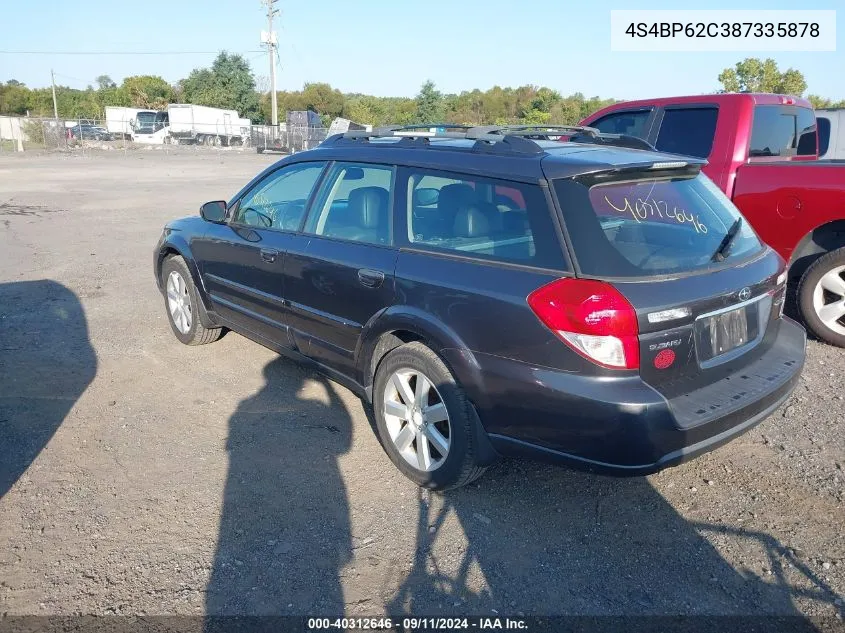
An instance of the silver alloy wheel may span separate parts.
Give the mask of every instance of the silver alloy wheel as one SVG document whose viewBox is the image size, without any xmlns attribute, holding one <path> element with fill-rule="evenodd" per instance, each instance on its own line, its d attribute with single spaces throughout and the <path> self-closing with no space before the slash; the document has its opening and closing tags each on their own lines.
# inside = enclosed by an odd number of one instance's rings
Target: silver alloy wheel
<svg viewBox="0 0 845 633">
<path fill-rule="evenodd" d="M 440 467 L 447 457 L 451 441 L 451 428 L 446 406 L 432 382 L 421 372 L 411 369 L 400 369 L 393 373 L 387 382 L 384 392 L 383 411 L 388 432 L 397 450 L 410 465 L 423 472 L 431 472 Z"/>
<path fill-rule="evenodd" d="M 845 265 L 835 267 L 824 274 L 814 288 L 813 297 L 813 306 L 817 315 L 826 327 L 841 335 L 845 335 L 845 280 L 842 275 L 845 271 Z"/>
<path fill-rule="evenodd" d="M 172 271 L 168 277 L 166 290 L 168 307 L 172 321 L 179 331 L 183 334 L 188 334 L 192 324 L 192 309 L 190 296 L 188 292 L 187 284 L 180 273 L 176 271 Z"/>
</svg>

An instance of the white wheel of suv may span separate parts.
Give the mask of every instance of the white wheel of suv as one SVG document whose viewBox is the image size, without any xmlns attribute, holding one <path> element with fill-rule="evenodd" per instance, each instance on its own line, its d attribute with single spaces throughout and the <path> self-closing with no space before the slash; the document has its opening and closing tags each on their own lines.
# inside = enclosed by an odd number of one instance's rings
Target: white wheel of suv
<svg viewBox="0 0 845 633">
<path fill-rule="evenodd" d="M 798 290 L 798 302 L 801 314 L 809 330 L 821 340 L 836 346 L 845 347 L 845 248 L 841 248 L 820 257 L 807 269 L 802 278 Z"/>
<path fill-rule="evenodd" d="M 161 276 L 164 289 L 164 298 L 169 322 L 174 335 L 183 343 L 187 345 L 197 345 L 209 343 L 217 340 L 223 334 L 220 327 L 206 327 L 202 324 L 200 299 L 198 295 L 186 263 L 182 258 L 173 256 L 166 259 L 162 265 Z"/>
<path fill-rule="evenodd" d="M 838 334 L 845 335 L 845 296 L 845 280 L 842 275 L 845 271 L 845 264 L 834 268 L 823 275 L 816 285 L 813 292 L 813 307 L 820 320 L 829 328 Z"/>
<path fill-rule="evenodd" d="M 449 416 L 445 403 L 431 380 L 422 373 L 413 369 L 403 368 L 393 372 L 386 384 L 383 399 L 383 412 L 386 426 L 397 452 L 413 467 L 422 472 L 431 472 L 440 467 L 448 456 L 451 437 L 451 432 Z"/>
<path fill-rule="evenodd" d="M 411 342 L 393 349 L 379 362 L 374 379 L 373 402 L 377 430 L 383 447 L 391 460 L 404 475 L 419 485 L 433 489 L 442 490 L 466 485 L 481 475 L 486 468 L 479 464 L 476 431 L 480 423 L 462 388 L 443 361 L 432 349 L 420 342 Z"/>
</svg>

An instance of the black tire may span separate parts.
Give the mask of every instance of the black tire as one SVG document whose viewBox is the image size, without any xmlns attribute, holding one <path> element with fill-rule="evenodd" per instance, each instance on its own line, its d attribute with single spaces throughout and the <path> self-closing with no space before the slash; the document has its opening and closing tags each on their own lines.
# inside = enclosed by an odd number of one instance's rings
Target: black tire
<svg viewBox="0 0 845 633">
<path fill-rule="evenodd" d="M 185 345 L 201 345 L 210 343 L 219 339 L 222 333 L 222 328 L 206 328 L 200 320 L 205 316 L 200 314 L 203 309 L 187 265 L 182 257 L 176 256 L 171 256 L 164 261 L 161 271 L 165 310 L 172 330 L 177 339 Z M 191 315 L 190 325 L 184 333 L 177 324 L 169 306 L 168 293 L 168 282 L 172 273 L 178 273 L 184 283 Z"/>
<path fill-rule="evenodd" d="M 824 323 L 817 313 L 814 304 L 814 296 L 817 286 L 823 277 L 834 269 L 845 266 L 845 248 L 839 248 L 820 257 L 806 270 L 799 283 L 797 297 L 800 314 L 807 328 L 819 339 L 829 344 L 840 347 L 845 347 L 845 334 L 836 331 Z M 845 318 L 840 318 L 838 322 L 845 328 Z M 840 278 L 844 277 L 840 273 Z"/>
<path fill-rule="evenodd" d="M 256 151 L 258 154 L 262 154 L 264 152 L 264 148 L 262 147 L 258 147 L 257 146 Z"/>
<path fill-rule="evenodd" d="M 412 342 L 393 349 L 379 363 L 374 380 L 373 405 L 377 429 L 383 448 L 396 467 L 407 477 L 418 485 L 433 490 L 447 490 L 467 485 L 482 475 L 487 467 L 479 465 L 476 456 L 476 425 L 480 424 L 474 409 L 449 369 L 437 354 L 422 342 Z M 441 465 L 435 469 L 427 472 L 414 467 L 402 456 L 391 438 L 384 412 L 384 396 L 387 383 L 396 371 L 408 369 L 424 374 L 436 388 L 449 416 L 450 443 L 447 454 Z"/>
</svg>

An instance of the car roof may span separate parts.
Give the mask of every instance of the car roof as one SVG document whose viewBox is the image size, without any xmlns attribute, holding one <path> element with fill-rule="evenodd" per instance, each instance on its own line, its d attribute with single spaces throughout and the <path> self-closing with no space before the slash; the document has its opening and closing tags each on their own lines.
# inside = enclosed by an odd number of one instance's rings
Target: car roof
<svg viewBox="0 0 845 633">
<path fill-rule="evenodd" d="M 674 154 L 586 143 L 540 140 L 534 141 L 541 151 L 531 154 L 502 151 L 493 152 L 475 149 L 476 143 L 472 139 L 432 138 L 425 145 L 415 146 L 399 143 L 400 138 L 374 138 L 368 142 L 324 145 L 294 155 L 288 162 L 315 160 L 334 160 L 377 163 L 473 174 L 495 178 L 533 182 L 544 179 L 564 178 L 620 168 L 637 166 L 650 167 L 656 163 L 675 163 L 680 161 L 690 164 L 705 165 L 706 161 Z"/>
<path fill-rule="evenodd" d="M 695 95 L 690 95 L 626 101 L 622 101 L 603 108 L 600 112 L 607 112 L 640 108 L 672 106 L 685 104 L 689 105 L 702 104 L 720 104 L 739 101 L 747 101 L 757 105 L 791 105 L 808 108 L 813 107 L 810 101 L 801 97 L 782 94 L 743 92 L 745 93 L 714 93 Z"/>
</svg>

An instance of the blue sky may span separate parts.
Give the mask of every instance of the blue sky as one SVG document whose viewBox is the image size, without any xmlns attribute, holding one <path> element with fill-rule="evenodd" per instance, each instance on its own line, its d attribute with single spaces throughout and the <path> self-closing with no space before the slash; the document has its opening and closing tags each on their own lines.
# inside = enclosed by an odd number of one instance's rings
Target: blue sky
<svg viewBox="0 0 845 633">
<path fill-rule="evenodd" d="M 491 86 L 546 85 L 568 95 L 573 92 L 626 99 L 708 92 L 717 89 L 720 70 L 753 53 L 614 53 L 610 51 L 610 9 L 732 8 L 737 9 L 839 9 L 839 27 L 845 8 L 841 0 L 816 0 L 798 5 L 792 0 L 742 0 L 689 4 L 664 0 L 574 2 L 569 0 L 429 0 L 425 2 L 373 0 L 315 2 L 280 0 L 278 89 L 299 89 L 305 81 L 326 81 L 342 91 L 413 97 L 424 80 L 431 78 L 444 93 Z M 34 88 L 49 85 L 51 67 L 57 72 L 57 83 L 84 89 L 99 74 L 109 74 L 116 82 L 131 74 L 157 74 L 174 83 L 196 67 L 208 66 L 220 48 L 245 54 L 262 86 L 268 86 L 269 62 L 258 43 L 260 30 L 267 27 L 259 0 L 174 0 L 168 3 L 103 0 L 48 0 L 40 2 L 3 2 L 1 51 L 205 51 L 209 53 L 174 55 L 33 55 L 0 53 L 0 81 L 15 78 Z M 845 45 L 842 28 L 838 28 L 836 53 L 761 53 L 756 56 L 775 58 L 782 70 L 791 66 L 805 73 L 809 92 L 837 99 L 845 99 Z"/>
</svg>

